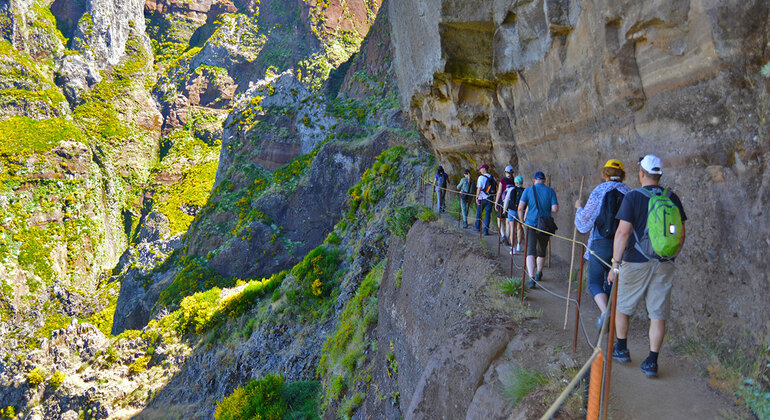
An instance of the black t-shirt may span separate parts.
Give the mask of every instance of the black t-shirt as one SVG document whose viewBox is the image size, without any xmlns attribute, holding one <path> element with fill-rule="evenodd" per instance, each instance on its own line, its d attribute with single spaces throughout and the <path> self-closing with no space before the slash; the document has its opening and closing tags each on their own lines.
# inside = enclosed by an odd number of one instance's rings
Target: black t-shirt
<svg viewBox="0 0 770 420">
<path fill-rule="evenodd" d="M 647 222 L 649 198 L 639 191 L 633 190 L 624 196 L 625 197 L 617 213 L 616 218 L 631 223 L 636 234 L 640 237 L 644 234 Z M 622 260 L 635 263 L 648 261 L 647 258 L 634 248 L 636 243 L 635 235 L 631 234 L 628 241 Z M 679 209 L 683 223 L 687 218 L 679 198 L 675 193 L 671 192 L 670 198 Z M 645 189 L 652 191 L 656 188 L 661 188 L 656 186 L 644 186 Z"/>
</svg>

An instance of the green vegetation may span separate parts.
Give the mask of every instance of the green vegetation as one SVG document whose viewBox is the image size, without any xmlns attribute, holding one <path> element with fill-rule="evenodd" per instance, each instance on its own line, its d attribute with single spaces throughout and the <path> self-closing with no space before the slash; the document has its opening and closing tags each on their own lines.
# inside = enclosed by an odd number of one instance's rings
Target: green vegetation
<svg viewBox="0 0 770 420">
<path fill-rule="evenodd" d="M 7 406 L 7 407 L 0 409 L 0 418 L 3 418 L 12 419 L 16 418 L 16 410 L 14 406 Z"/>
<path fill-rule="evenodd" d="M 335 273 L 341 261 L 341 251 L 337 249 L 327 247 L 322 245 L 309 252 L 305 258 L 292 269 L 291 274 L 295 276 L 302 289 L 305 298 L 325 298 L 330 296 L 332 289 L 336 286 L 332 281 Z"/>
<path fill-rule="evenodd" d="M 217 271 L 207 266 L 205 260 L 199 257 L 191 256 L 183 256 L 177 264 L 182 268 L 173 281 L 160 295 L 158 300 L 158 304 L 172 309 L 176 309 L 183 298 L 199 291 L 209 290 L 215 287 L 231 287 L 235 285 L 235 279 L 222 277 Z"/>
<path fill-rule="evenodd" d="M 509 376 L 500 378 L 503 385 L 502 393 L 508 403 L 515 407 L 519 404 L 524 397 L 537 388 L 547 383 L 547 380 L 536 371 L 528 368 L 515 368 Z"/>
<path fill-rule="evenodd" d="M 367 364 L 367 352 L 373 350 L 377 344 L 371 334 L 371 330 L 375 324 L 378 316 L 377 295 L 387 260 L 383 260 L 369 272 L 362 282 L 353 298 L 346 304 L 345 308 L 338 318 L 338 324 L 334 333 L 329 337 L 324 345 L 317 369 L 319 376 L 323 378 L 325 393 L 322 407 L 327 407 L 330 402 L 339 398 L 344 389 L 359 390 L 341 403 L 340 411 L 337 417 L 349 417 L 354 409 L 359 406 L 365 395 L 360 389 L 371 380 L 372 363 Z"/>
<path fill-rule="evenodd" d="M 257 300 L 262 298 L 268 294 L 272 294 L 286 277 L 289 272 L 283 271 L 261 280 L 251 280 L 241 292 L 225 299 L 222 303 L 219 312 L 232 319 L 239 317 L 256 304 Z"/>
<path fill-rule="evenodd" d="M 419 207 L 415 205 L 401 207 L 395 210 L 392 215 L 388 217 L 387 221 L 390 232 L 402 240 L 405 240 L 408 233 L 414 223 L 417 219 L 417 214 L 419 210 Z"/>
<path fill-rule="evenodd" d="M 66 378 L 66 376 L 64 372 L 60 371 L 55 371 L 52 375 L 48 382 L 50 389 L 55 390 L 59 388 L 63 383 Z"/>
<path fill-rule="evenodd" d="M 136 375 L 145 371 L 151 359 L 151 356 L 144 356 L 135 360 L 129 367 L 128 371 L 129 375 Z"/>
<path fill-rule="evenodd" d="M 500 291 L 503 294 L 519 298 L 521 297 L 521 293 L 522 287 L 521 277 L 511 277 L 507 278 L 502 278 L 497 281 Z M 524 291 L 525 297 L 529 289 L 525 285 Z"/>
<path fill-rule="evenodd" d="M 35 387 L 44 382 L 48 373 L 41 367 L 37 367 L 27 373 L 26 378 L 28 383 L 31 387 Z"/>
<path fill-rule="evenodd" d="M 22 116 L 16 116 L 0 122 L 0 155 L 6 154 L 13 155 L 18 159 L 33 153 L 45 153 L 62 141 L 83 141 L 82 134 L 72 121 L 61 118 L 53 118 L 38 120 Z"/>
<path fill-rule="evenodd" d="M 349 222 L 354 222 L 357 218 L 357 212 L 366 215 L 368 210 L 376 205 L 384 195 L 386 186 L 397 183 L 399 175 L 398 164 L 401 160 L 406 150 L 403 146 L 396 146 L 381 153 L 377 158 L 371 168 L 367 169 L 362 176 L 359 183 L 349 189 L 348 193 L 350 197 L 349 202 L 349 207 L 346 218 Z"/>
<path fill-rule="evenodd" d="M 750 411 L 760 419 L 767 418 L 770 413 L 770 390 L 768 386 L 770 382 L 770 345 L 764 344 L 765 340 L 760 338 L 761 344 L 752 349 L 737 348 L 734 342 L 719 338 L 719 334 L 707 339 L 698 340 L 690 338 L 684 339 L 675 345 L 675 351 L 692 356 L 708 378 L 709 386 L 727 396 Z"/>
<path fill-rule="evenodd" d="M 245 386 L 237 388 L 228 396 L 217 403 L 214 416 L 218 420 L 235 420 L 258 419 L 270 420 L 291 419 L 315 419 L 320 418 L 318 410 L 317 396 L 319 387 L 317 382 L 300 382 L 286 383 L 282 377 L 270 373 L 265 378 L 258 380 L 252 379 Z"/>
</svg>

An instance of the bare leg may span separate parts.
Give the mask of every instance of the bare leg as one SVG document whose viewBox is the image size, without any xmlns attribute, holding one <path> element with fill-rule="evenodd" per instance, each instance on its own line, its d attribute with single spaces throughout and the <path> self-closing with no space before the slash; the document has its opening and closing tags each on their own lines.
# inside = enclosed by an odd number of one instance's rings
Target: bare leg
<svg viewBox="0 0 770 420">
<path fill-rule="evenodd" d="M 535 259 L 536 259 L 534 255 L 527 255 L 526 260 L 527 258 L 527 269 L 528 273 L 531 278 L 534 278 L 535 274 L 534 272 L 535 266 Z"/>
<path fill-rule="evenodd" d="M 603 293 L 600 293 L 595 296 L 594 295 L 594 300 L 597 305 L 602 313 L 603 313 L 607 310 L 608 298 L 607 294 Z"/>
<path fill-rule="evenodd" d="M 650 350 L 654 352 L 659 352 L 661 348 L 664 336 L 665 336 L 665 320 L 655 319 L 651 319 L 650 322 L 649 334 L 650 346 Z"/>
<path fill-rule="evenodd" d="M 537 270 L 538 272 L 542 272 L 545 260 L 545 258 L 543 257 L 537 257 Z"/>
</svg>

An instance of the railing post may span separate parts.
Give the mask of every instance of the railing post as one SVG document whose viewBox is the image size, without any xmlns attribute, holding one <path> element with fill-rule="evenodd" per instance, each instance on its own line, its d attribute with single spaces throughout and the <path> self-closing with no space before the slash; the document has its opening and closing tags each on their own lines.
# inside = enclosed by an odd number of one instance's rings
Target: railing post
<svg viewBox="0 0 770 420">
<path fill-rule="evenodd" d="M 457 193 L 458 199 L 458 228 L 461 228 L 462 213 L 462 209 L 461 200 L 463 199 L 462 194 L 459 190 Z"/>
<path fill-rule="evenodd" d="M 602 410 L 602 419 L 606 420 L 608 416 L 608 409 L 611 378 L 612 364 L 614 347 L 615 327 L 615 316 L 617 313 L 616 307 L 617 303 L 617 292 L 620 279 L 617 274 L 612 289 L 610 307 L 610 316 L 606 362 L 605 375 L 603 383 Z"/>
<path fill-rule="evenodd" d="M 524 225 L 525 234 L 524 255 L 524 261 L 522 267 L 522 272 L 521 295 L 521 301 L 523 301 L 524 293 L 524 284 L 526 276 L 527 264 L 527 248 L 529 233 L 529 229 L 526 228 L 526 225 Z"/>
<path fill-rule="evenodd" d="M 580 265 L 578 279 L 578 289 L 576 293 L 577 295 L 577 303 L 576 310 L 575 327 L 573 343 L 573 352 L 576 352 L 578 333 L 579 322 L 581 306 L 581 302 L 583 283 L 583 278 L 584 260 L 583 256 L 585 252 L 585 245 L 582 246 L 583 253 L 580 254 Z"/>
</svg>

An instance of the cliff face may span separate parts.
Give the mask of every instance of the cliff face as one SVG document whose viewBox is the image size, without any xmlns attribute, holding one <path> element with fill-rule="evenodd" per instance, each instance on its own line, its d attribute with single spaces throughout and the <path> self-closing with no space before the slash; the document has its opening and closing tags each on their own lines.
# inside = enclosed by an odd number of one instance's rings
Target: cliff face
<svg viewBox="0 0 770 420">
<path fill-rule="evenodd" d="M 767 60 L 768 8 L 766 2 L 660 1 L 633 2 L 608 0 L 596 2 L 560 0 L 478 2 L 430 1 L 407 2 L 396 0 L 390 5 L 396 70 L 402 101 L 440 161 L 454 173 L 489 162 L 498 173 L 511 162 L 527 180 L 536 169 L 548 173 L 560 199 L 561 211 L 556 222 L 563 227 L 571 226 L 572 206 L 583 176 L 589 189 L 598 183 L 600 166 L 609 158 L 619 158 L 626 164 L 629 185 L 638 187 L 636 158 L 652 152 L 662 157 L 665 171 L 662 183 L 679 193 L 689 217 L 687 245 L 678 262 L 679 270 L 673 296 L 674 323 L 678 329 L 739 337 L 755 342 L 770 333 L 766 257 L 770 227 L 756 222 L 765 218 L 770 177 L 766 120 L 769 110 L 768 81 L 760 73 L 760 65 Z M 567 255 L 567 244 L 555 243 L 555 251 Z M 749 324 L 752 331 L 750 339 L 741 333 Z"/>
</svg>

